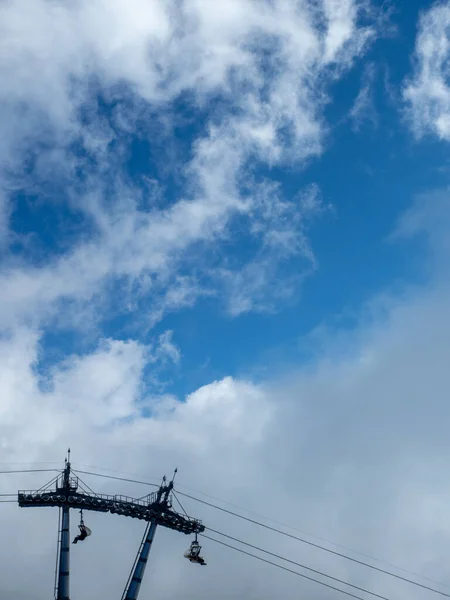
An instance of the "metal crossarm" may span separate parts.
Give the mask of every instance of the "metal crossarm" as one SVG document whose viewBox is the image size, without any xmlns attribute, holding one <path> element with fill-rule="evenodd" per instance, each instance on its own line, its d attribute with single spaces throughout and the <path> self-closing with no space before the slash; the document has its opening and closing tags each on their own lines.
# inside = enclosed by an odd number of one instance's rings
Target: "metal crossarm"
<svg viewBox="0 0 450 600">
<path fill-rule="evenodd" d="M 156 502 L 151 503 L 147 500 L 118 495 L 90 495 L 73 491 L 66 495 L 63 490 L 42 490 L 38 493 L 31 491 L 18 491 L 18 502 L 20 507 L 36 507 L 53 506 L 74 508 L 114 514 L 149 521 L 155 520 L 157 524 L 185 534 L 192 534 L 204 532 L 205 528 L 200 521 L 177 513 L 171 509 Z"/>
</svg>

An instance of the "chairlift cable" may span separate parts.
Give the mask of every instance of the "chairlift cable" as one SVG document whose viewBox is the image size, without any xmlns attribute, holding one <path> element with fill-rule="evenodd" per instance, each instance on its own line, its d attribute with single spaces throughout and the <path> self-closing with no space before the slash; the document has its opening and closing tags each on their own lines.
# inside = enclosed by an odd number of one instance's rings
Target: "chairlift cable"
<svg viewBox="0 0 450 600">
<path fill-rule="evenodd" d="M 117 480 L 126 482 L 139 484 L 159 488 L 160 486 L 156 484 L 144 481 L 131 479 L 127 478 L 123 478 L 115 476 L 86 471 L 82 470 L 77 470 L 77 473 L 85 474 L 109 479 Z"/>
<path fill-rule="evenodd" d="M 258 521 L 198 498 L 184 492 L 178 491 L 178 494 L 218 510 L 235 517 L 246 521 L 287 537 L 345 559 L 405 582 L 420 588 L 440 595 L 444 597 L 450 598 L 450 594 L 446 593 L 393 572 L 352 557 L 337 551 L 286 532 Z M 150 482 L 128 478 L 125 478 L 88 471 L 78 470 L 79 473 L 110 479 L 155 487 L 159 487 L 158 485 Z M 57 471 L 57 469 L 36 469 L 34 470 L 0 471 L 0 473 L 29 472 Z M 0 500 L 0 502 L 12 502 L 8 500 Z M 214 540 L 221 544 L 225 543 Z"/>
<path fill-rule="evenodd" d="M 298 541 L 353 562 L 402 581 L 448 598 L 450 598 L 449 594 L 426 585 L 407 578 L 387 570 L 349 556 L 331 549 L 325 547 L 305 539 L 283 531 L 242 515 L 200 499 L 194 497 L 185 493 L 178 491 L 179 494 L 233 516 L 287 537 Z"/>
<path fill-rule="evenodd" d="M 61 470 L 59 469 L 22 469 L 20 470 L 2 470 L 1 469 L 0 474 L 9 474 L 24 473 L 28 473 L 49 472 L 61 472 Z"/>
<path fill-rule="evenodd" d="M 205 538 L 246 555 L 254 558 L 263 562 L 274 566 L 282 570 L 286 571 L 303 578 L 326 587 L 333 590 L 353 598 L 357 600 L 365 600 L 365 599 L 357 595 L 342 589 L 336 587 L 316 579 L 284 566 L 278 564 L 274 562 L 241 549 L 206 535 L 200 534 Z"/>
<path fill-rule="evenodd" d="M 233 541 L 264 553 L 278 559 L 292 564 L 312 572 L 323 577 L 325 577 L 334 581 L 348 586 L 382 600 L 390 600 L 384 596 L 340 579 L 305 565 L 282 556 L 278 554 L 274 553 L 252 544 L 236 538 L 208 527 L 206 527 L 206 530 L 227 538 Z"/>
<path fill-rule="evenodd" d="M 297 528 L 249 510 L 211 495 L 182 484 L 177 484 L 182 488 L 198 493 L 206 497 L 228 505 L 251 514 L 260 518 L 309 536 L 315 539 L 326 543 L 358 555 L 367 559 L 374 561 L 391 568 L 428 581 L 439 586 L 450 588 L 450 585 L 405 568 L 387 561 L 369 555 L 330 540 L 325 539 L 310 533 L 306 533 L 301 531 Z M 105 468 L 88 465 L 81 465 L 81 463 L 74 463 L 85 467 L 107 471 L 124 475 L 135 475 L 129 473 Z M 143 481 L 133 481 L 133 483 L 138 483 L 144 485 L 150 485 L 155 486 L 155 484 Z M 411 584 L 420 586 L 421 585 L 405 577 L 404 580 Z M 367 565 L 362 561 L 360 562 L 365 566 L 376 569 L 376 567 L 371 565 Z M 384 573 L 396 577 L 394 573 L 387 572 L 380 570 Z M 92 473 L 94 476 L 103 476 L 97 473 Z M 332 552 L 326 548 L 316 545 L 320 548 Z M 344 557 L 350 560 L 355 560 L 350 557 Z M 201 502 L 201 499 L 194 499 Z"/>
<path fill-rule="evenodd" d="M 186 516 L 189 516 L 182 504 L 178 498 L 174 491 L 172 491 L 173 496 L 176 500 L 178 504 Z"/>
</svg>

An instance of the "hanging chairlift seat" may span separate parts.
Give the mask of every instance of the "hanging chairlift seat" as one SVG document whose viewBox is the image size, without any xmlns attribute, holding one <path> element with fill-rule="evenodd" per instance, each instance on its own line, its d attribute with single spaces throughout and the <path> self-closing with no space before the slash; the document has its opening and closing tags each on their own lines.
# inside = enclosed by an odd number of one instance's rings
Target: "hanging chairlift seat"
<svg viewBox="0 0 450 600">
<path fill-rule="evenodd" d="M 184 557 L 188 559 L 191 562 L 199 564 L 203 566 L 207 566 L 205 560 L 200 556 L 201 548 L 197 541 L 191 543 L 190 548 L 184 553 Z"/>
</svg>

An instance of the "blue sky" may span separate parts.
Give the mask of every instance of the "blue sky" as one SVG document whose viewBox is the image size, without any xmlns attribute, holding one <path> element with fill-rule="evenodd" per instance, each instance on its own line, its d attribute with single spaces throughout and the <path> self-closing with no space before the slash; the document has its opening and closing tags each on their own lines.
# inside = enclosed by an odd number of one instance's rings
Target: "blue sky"
<svg viewBox="0 0 450 600">
<path fill-rule="evenodd" d="M 307 236 L 317 264 L 315 271 L 294 285 L 288 298 L 277 300 L 269 307 L 235 316 L 228 315 L 221 291 L 214 291 L 214 297 L 199 298 L 195 305 L 170 312 L 142 335 L 139 315 L 152 308 L 145 295 L 138 300 L 136 311 L 120 311 L 121 281 L 113 283 L 108 309 L 97 322 L 97 334 L 79 335 L 69 326 L 69 331 L 44 326 L 41 348 L 44 369 L 63 356 L 91 348 L 101 336 L 123 339 L 132 337 L 144 343 L 170 328 L 183 356 L 180 364 L 169 374 L 169 390 L 182 396 L 212 379 L 230 375 L 241 375 L 260 367 L 275 348 L 280 353 L 279 362 L 296 360 L 295 349 L 301 338 L 320 325 L 338 322 L 351 325 L 364 303 L 378 291 L 423 280 L 420 259 L 421 248 L 386 241 L 397 220 L 418 192 L 442 185 L 446 178 L 438 173 L 446 159 L 435 139 L 415 141 L 405 121 L 405 107 L 400 97 L 403 82 L 410 72 L 419 11 L 427 8 L 427 2 L 397 4 L 377 38 L 353 67 L 327 89 L 329 100 L 322 113 L 326 128 L 323 153 L 296 164 L 268 165 L 249 156 L 248 176 L 257 181 L 265 178 L 279 185 L 281 196 L 290 201 L 310 185 L 317 185 L 324 207 L 323 213 L 308 226 Z M 77 109 L 78 126 L 86 130 L 111 126 L 115 139 L 103 142 L 111 162 L 100 176 L 108 194 L 108 174 L 120 169 L 128 184 L 144 195 L 148 178 L 160 187 L 157 207 L 161 208 L 174 204 L 188 185 L 182 169 L 190 162 L 195 142 L 205 134 L 210 123 L 221 120 L 234 101 L 215 92 L 199 107 L 191 93 L 181 95 L 162 108 L 141 102 L 125 87 L 105 88 L 98 82 L 92 85 L 86 102 Z M 98 159 L 75 139 L 66 152 L 78 161 L 74 170 L 51 177 L 51 171 L 39 172 L 40 154 L 51 150 L 54 140 L 51 136 L 35 140 L 23 165 L 27 187 L 14 192 L 10 219 L 11 248 L 17 258 L 24 256 L 33 264 L 44 265 L 93 233 L 90 222 L 76 206 L 64 200 L 68 187 L 74 195 L 82 193 L 90 177 L 100 177 Z M 220 247 L 219 255 L 238 264 L 255 254 L 256 246 L 247 235 L 240 235 L 237 221 L 233 244 Z M 304 257 L 296 256 L 282 263 L 270 286 L 274 287 L 305 270 Z M 117 125 L 117 110 L 137 112 L 131 130 L 122 131 Z M 367 79 L 369 87 L 366 105 L 359 116 L 352 117 L 352 108 Z M 153 200 L 142 198 L 142 211 L 149 210 Z M 188 275 L 195 271 L 195 262 L 185 269 Z M 31 246 L 23 247 L 24 237 Z"/>
<path fill-rule="evenodd" d="M 450 492 L 445 474 L 450 450 L 447 439 L 450 335 L 448 168 L 450 133 L 449 2 L 338 0 L 182 0 L 78 0 L 74 2 L 15 0 L 0 7 L 0 446 L 4 462 L 57 461 L 71 444 L 76 461 L 152 478 L 180 466 L 180 483 L 277 519 L 283 505 L 283 522 L 440 581 L 446 581 L 450 530 L 446 513 Z M 224 600 L 251 589 L 259 600 L 298 598 L 295 583 L 210 546 L 211 566 L 202 584 L 177 562 L 185 541 L 162 536 L 151 581 L 157 598 L 210 598 L 226 567 L 233 575 L 224 584 Z M 5 521 L 17 540 L 0 557 L 0 593 L 15 600 L 38 600 L 50 589 L 54 523 L 50 514 L 37 521 L 6 504 Z M 74 580 L 74 597 L 109 599 L 121 585 L 141 534 L 138 526 L 108 523 L 93 515 L 94 537 L 73 562 L 86 576 Z M 359 570 L 236 525 L 193 504 L 188 509 L 218 528 L 289 554 L 393 598 L 419 600 L 422 596 Z M 18 577 L 18 555 L 33 568 L 33 586 Z M 123 541 L 113 558 L 105 553 L 104 540 L 113 534 Z M 331 600 L 332 596 L 305 583 L 304 594 L 312 600 Z M 99 491 L 118 493 L 107 481 L 89 481 Z M 100 593 L 95 586 L 102 568 L 110 574 Z M 41 545 L 18 543 L 31 530 Z M 16 483 L 24 488 L 44 483 L 33 479 Z M 0 479 L 0 492 L 10 493 L 12 484 Z"/>
</svg>

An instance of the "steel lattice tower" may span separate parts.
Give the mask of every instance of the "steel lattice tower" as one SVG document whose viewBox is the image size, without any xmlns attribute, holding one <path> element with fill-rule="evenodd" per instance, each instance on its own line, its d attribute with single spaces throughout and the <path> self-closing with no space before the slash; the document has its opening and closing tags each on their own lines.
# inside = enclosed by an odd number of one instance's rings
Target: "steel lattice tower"
<svg viewBox="0 0 450 600">
<path fill-rule="evenodd" d="M 57 579 L 55 586 L 55 600 L 70 600 L 70 509 L 87 510 L 115 514 L 139 519 L 147 522 L 147 527 L 121 600 L 136 600 L 138 595 L 156 529 L 158 525 L 189 535 L 203 532 L 205 528 L 200 521 L 178 513 L 172 509 L 171 492 L 173 488 L 173 480 L 167 484 L 165 477 L 158 491 L 139 499 L 126 496 L 97 494 L 80 488 L 79 479 L 72 470 L 69 450 L 64 469 L 56 479 L 56 483 L 53 488 L 53 481 L 36 491 L 18 491 L 18 502 L 20 507 L 59 507 L 61 514 L 58 544 Z"/>
</svg>

